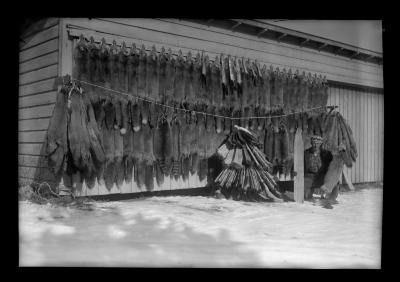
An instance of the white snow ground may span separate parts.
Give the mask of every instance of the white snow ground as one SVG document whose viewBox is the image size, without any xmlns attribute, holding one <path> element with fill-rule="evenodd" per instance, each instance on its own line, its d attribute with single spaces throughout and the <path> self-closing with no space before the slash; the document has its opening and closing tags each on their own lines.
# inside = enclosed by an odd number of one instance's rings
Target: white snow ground
<svg viewBox="0 0 400 282">
<path fill-rule="evenodd" d="M 279 203 L 251 203 L 202 197 L 174 196 L 145 198 L 126 201 L 104 202 L 95 202 L 90 210 L 35 204 L 21 200 L 19 210 L 20 266 L 112 266 L 177 267 L 253 267 L 296 268 L 380 268 L 382 196 L 382 188 L 377 188 L 341 193 L 338 198 L 339 203 L 332 209 L 325 209 L 310 202 L 299 204 L 293 202 Z"/>
</svg>

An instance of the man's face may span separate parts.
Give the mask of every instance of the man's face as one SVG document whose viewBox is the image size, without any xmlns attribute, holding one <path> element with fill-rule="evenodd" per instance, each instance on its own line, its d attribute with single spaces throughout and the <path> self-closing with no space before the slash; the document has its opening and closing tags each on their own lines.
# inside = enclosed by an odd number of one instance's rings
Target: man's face
<svg viewBox="0 0 400 282">
<path fill-rule="evenodd" d="M 311 142 L 312 148 L 315 150 L 319 149 L 322 143 L 318 141 L 315 140 Z"/>
</svg>

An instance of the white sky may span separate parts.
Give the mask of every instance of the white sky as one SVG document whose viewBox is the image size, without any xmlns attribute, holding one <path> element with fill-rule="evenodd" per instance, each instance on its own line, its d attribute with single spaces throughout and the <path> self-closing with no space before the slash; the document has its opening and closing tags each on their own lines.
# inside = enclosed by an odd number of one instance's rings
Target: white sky
<svg viewBox="0 0 400 282">
<path fill-rule="evenodd" d="M 264 20 L 265 22 L 299 31 L 349 44 L 372 51 L 378 52 L 382 52 L 382 21 L 358 20 L 288 20 L 276 22 L 273 20 Z"/>
</svg>

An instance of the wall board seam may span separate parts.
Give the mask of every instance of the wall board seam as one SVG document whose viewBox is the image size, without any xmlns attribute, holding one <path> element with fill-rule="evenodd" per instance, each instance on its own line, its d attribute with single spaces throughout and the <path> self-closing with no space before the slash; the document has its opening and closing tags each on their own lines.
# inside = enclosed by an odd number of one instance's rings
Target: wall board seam
<svg viewBox="0 0 400 282">
<path fill-rule="evenodd" d="M 51 90 L 49 90 L 36 92 L 31 94 L 19 96 L 20 99 L 27 97 L 29 97 L 37 95 L 45 94 L 54 92 L 57 93 L 57 90 L 55 89 Z"/>
<path fill-rule="evenodd" d="M 60 38 L 59 37 L 58 33 L 57 35 L 49 37 L 49 38 L 41 42 L 36 44 L 23 49 L 24 48 L 19 48 L 20 52 L 23 52 L 39 46 L 52 40 Z"/>
<path fill-rule="evenodd" d="M 18 121 L 31 120 L 41 119 L 46 118 L 50 118 L 53 116 L 44 116 L 42 117 L 38 117 L 26 118 L 22 118 L 20 119 L 19 117 Z"/>
<path fill-rule="evenodd" d="M 31 33 L 26 34 L 22 37 L 21 38 L 21 39 L 25 39 L 32 36 L 36 35 L 43 31 L 47 31 L 46 30 L 51 28 L 59 24 L 59 20 L 57 21 L 53 24 L 45 28 L 41 29 L 37 31 L 35 31 Z"/>
<path fill-rule="evenodd" d="M 22 86 L 26 86 L 32 84 L 43 81 L 53 79 L 59 77 L 56 75 L 54 76 L 48 77 L 43 79 L 35 80 L 35 81 L 22 84 L 19 84 L 20 88 Z"/>
<path fill-rule="evenodd" d="M 41 69 L 55 65 L 56 65 L 59 63 L 57 62 L 53 63 L 52 63 L 41 66 L 34 69 L 29 70 L 24 72 L 20 72 L 19 75 L 21 75 L 31 72 L 37 71 Z"/>
<path fill-rule="evenodd" d="M 18 132 L 25 132 L 23 133 L 28 132 L 34 132 L 43 131 L 47 131 L 47 129 L 39 129 L 35 130 L 18 130 Z"/>
<path fill-rule="evenodd" d="M 56 103 L 54 102 L 50 102 L 52 103 L 47 103 L 35 105 L 31 106 L 19 107 L 20 110 L 27 109 L 28 109 L 44 106 L 53 105 Z"/>
<path fill-rule="evenodd" d="M 57 50 L 52 50 L 54 51 L 50 51 L 46 53 L 41 54 L 35 57 L 30 58 L 25 60 L 20 60 L 19 62 L 20 66 L 22 63 L 30 62 L 29 61 L 40 58 L 53 53 L 60 52 Z"/>
</svg>

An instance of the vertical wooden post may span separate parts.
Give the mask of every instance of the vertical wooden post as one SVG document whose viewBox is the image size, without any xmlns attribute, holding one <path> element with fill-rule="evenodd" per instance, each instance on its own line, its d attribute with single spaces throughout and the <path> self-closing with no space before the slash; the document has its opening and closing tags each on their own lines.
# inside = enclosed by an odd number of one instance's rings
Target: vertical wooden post
<svg viewBox="0 0 400 282">
<path fill-rule="evenodd" d="M 304 199 L 304 144 L 302 134 L 302 129 L 298 128 L 295 135 L 294 146 L 294 169 L 296 173 L 296 175 L 294 178 L 294 199 L 296 202 L 303 203 Z"/>
</svg>

